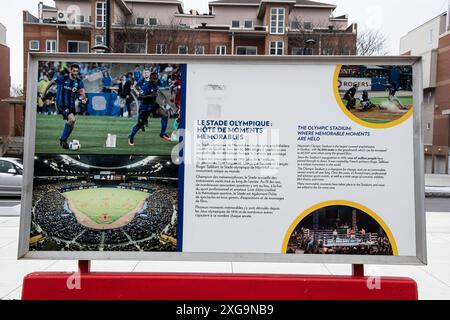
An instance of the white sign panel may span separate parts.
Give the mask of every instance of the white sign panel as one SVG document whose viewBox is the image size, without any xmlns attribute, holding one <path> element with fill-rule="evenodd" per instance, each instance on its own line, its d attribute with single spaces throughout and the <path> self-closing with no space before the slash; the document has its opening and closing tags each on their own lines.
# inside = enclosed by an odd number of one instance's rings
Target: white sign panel
<svg viewBox="0 0 450 320">
<path fill-rule="evenodd" d="M 412 104 L 402 107 L 398 106 L 391 112 L 376 106 L 364 112 L 358 104 L 351 112 L 345 108 L 338 91 L 351 88 L 353 83 L 358 83 L 362 89 L 370 90 L 370 78 L 349 78 L 336 82 L 338 71 L 335 65 L 306 66 L 278 65 L 253 66 L 196 64 L 188 66 L 187 105 L 196 105 L 186 113 L 187 145 L 192 146 L 192 162 L 185 167 L 183 252 L 266 253 L 384 254 L 398 256 L 414 256 L 416 251 L 413 149 L 413 131 Z M 252 74 L 252 82 L 242 74 Z M 283 81 L 276 81 L 282 73 Z M 390 101 L 386 93 L 385 102 Z"/>
<path fill-rule="evenodd" d="M 426 264 L 422 139 L 420 119 L 421 65 L 414 57 L 364 58 L 308 57 L 275 59 L 271 57 L 193 57 L 89 55 L 75 56 L 32 54 L 30 62 L 27 88 L 41 95 L 27 97 L 27 105 L 38 105 L 38 110 L 27 110 L 21 231 L 19 257 L 32 258 L 230 261 L 251 261 L 337 263 Z M 382 75 L 384 91 L 372 91 L 373 70 Z M 95 113 L 95 97 L 105 96 L 105 112 Z M 44 87 L 39 77 L 44 71 L 53 81 Z M 101 86 L 109 82 L 118 83 L 118 93 Z M 101 72 L 103 79 L 92 79 L 90 75 Z"/>
</svg>

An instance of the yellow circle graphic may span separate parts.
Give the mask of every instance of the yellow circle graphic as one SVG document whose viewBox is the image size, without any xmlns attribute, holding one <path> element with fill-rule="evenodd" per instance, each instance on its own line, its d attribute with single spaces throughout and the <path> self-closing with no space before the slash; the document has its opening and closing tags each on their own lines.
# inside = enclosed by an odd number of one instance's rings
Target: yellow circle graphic
<svg viewBox="0 0 450 320">
<path fill-rule="evenodd" d="M 339 91 L 338 83 L 339 81 L 339 76 L 342 66 L 343 65 L 338 65 L 335 70 L 333 81 L 334 94 L 336 101 L 343 112 L 351 119 L 355 122 L 363 126 L 374 129 L 382 129 L 391 128 L 400 124 L 404 122 L 410 118 L 413 114 L 415 108 L 412 108 L 400 118 L 396 120 L 386 123 L 372 123 L 363 120 L 359 118 L 349 111 L 342 101 Z"/>
<path fill-rule="evenodd" d="M 398 256 L 398 250 L 396 242 L 394 237 L 391 231 L 384 221 L 372 210 L 360 204 L 354 202 L 342 200 L 331 200 L 333 201 L 328 201 L 317 204 L 307 209 L 299 215 L 291 225 L 285 235 L 281 249 L 282 253 L 286 254 L 287 252 L 289 240 L 292 234 L 297 226 L 302 220 L 315 211 L 319 209 L 331 206 L 345 206 L 354 208 L 359 210 L 365 213 L 375 220 L 383 229 L 387 236 L 391 245 L 393 254 L 394 256 Z"/>
</svg>

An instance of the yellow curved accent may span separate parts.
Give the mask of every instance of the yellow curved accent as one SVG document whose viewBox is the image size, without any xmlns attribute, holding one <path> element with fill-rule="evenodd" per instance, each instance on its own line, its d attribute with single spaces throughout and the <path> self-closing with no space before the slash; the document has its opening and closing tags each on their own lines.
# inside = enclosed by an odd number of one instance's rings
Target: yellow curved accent
<svg viewBox="0 0 450 320">
<path fill-rule="evenodd" d="M 386 224 L 375 212 L 368 208 L 360 204 L 354 202 L 342 200 L 331 200 L 333 201 L 328 201 L 317 204 L 307 209 L 296 218 L 289 228 L 285 235 L 284 240 L 282 246 L 282 253 L 286 254 L 289 240 L 294 230 L 299 223 L 310 214 L 315 211 L 322 208 L 326 207 L 339 205 L 342 206 L 352 207 L 361 211 L 367 214 L 377 221 L 387 235 L 393 251 L 393 256 L 398 256 L 398 250 L 396 242 L 394 237 L 391 231 Z"/>
<path fill-rule="evenodd" d="M 400 118 L 391 122 L 382 124 L 378 123 L 370 123 L 366 121 L 360 119 L 354 115 L 347 109 L 342 100 L 339 93 L 338 83 L 340 71 L 342 67 L 341 65 L 338 65 L 335 70 L 333 79 L 333 83 L 334 93 L 336 101 L 343 112 L 351 119 L 355 122 L 363 126 L 374 129 L 384 129 L 393 127 L 398 125 L 404 122 L 410 118 L 413 114 L 415 108 L 412 108 L 405 114 Z"/>
</svg>

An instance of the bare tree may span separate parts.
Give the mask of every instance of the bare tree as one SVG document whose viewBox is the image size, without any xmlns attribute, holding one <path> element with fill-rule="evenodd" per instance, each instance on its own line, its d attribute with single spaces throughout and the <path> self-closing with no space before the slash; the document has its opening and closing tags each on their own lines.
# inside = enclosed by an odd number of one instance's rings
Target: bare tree
<svg viewBox="0 0 450 320">
<path fill-rule="evenodd" d="M 165 50 L 157 53 L 171 53 L 176 52 L 175 44 L 183 44 L 183 40 L 185 37 L 186 27 L 182 25 L 179 19 L 173 18 L 165 25 L 160 25 L 153 28 L 150 33 L 150 38 L 152 42 L 156 45 L 160 44 Z"/>
<path fill-rule="evenodd" d="M 291 28 L 291 32 L 289 34 L 289 47 L 300 48 L 304 51 L 300 54 L 322 54 L 345 55 L 350 55 L 355 54 L 355 46 L 354 35 L 347 29 L 343 29 L 337 28 L 328 21 L 320 21 L 304 23 L 300 17 L 294 17 L 291 21 L 291 26 L 295 26 L 295 29 Z"/>
<path fill-rule="evenodd" d="M 388 39 L 385 35 L 378 30 L 368 29 L 358 33 L 357 42 L 357 49 L 358 55 L 365 56 L 374 56 L 372 55 L 384 56 L 388 54 L 389 52 L 387 43 Z"/>
<path fill-rule="evenodd" d="M 115 32 L 114 42 L 112 46 L 112 51 L 117 52 L 126 52 L 125 44 L 138 44 L 145 43 L 146 39 L 146 34 L 148 35 L 150 31 L 150 27 L 148 24 L 136 25 L 134 18 L 134 14 L 126 16 L 117 16 L 117 23 L 120 27 L 120 31 Z"/>
<path fill-rule="evenodd" d="M 162 54 L 177 53 L 177 45 L 183 45 L 187 47 L 189 51 L 193 53 L 195 47 L 200 43 L 197 39 L 197 33 L 188 26 L 182 24 L 180 19 L 174 17 L 169 21 L 164 24 L 156 25 L 152 26 L 144 24 L 142 25 L 136 25 L 133 14 L 127 17 L 118 17 L 118 23 L 120 26 L 120 31 L 116 31 L 113 49 L 117 52 L 125 51 L 125 44 L 130 43 L 141 44 L 147 42 L 147 44 L 152 46 L 151 52 L 155 51 L 157 53 Z"/>
</svg>

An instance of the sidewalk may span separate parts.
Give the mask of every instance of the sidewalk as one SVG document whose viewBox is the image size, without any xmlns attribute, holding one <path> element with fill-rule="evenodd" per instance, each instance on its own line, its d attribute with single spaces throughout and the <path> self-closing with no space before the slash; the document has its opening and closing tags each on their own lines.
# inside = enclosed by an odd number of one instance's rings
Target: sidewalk
<svg viewBox="0 0 450 320">
<path fill-rule="evenodd" d="M 450 299 L 450 235 L 450 213 L 427 213 L 427 228 L 428 266 L 365 266 L 365 275 L 373 275 L 411 277 L 417 282 L 419 290 L 419 298 L 424 300 L 437 299 Z M 311 264 L 248 263 L 192 262 L 161 262 L 139 261 L 92 261 L 92 271 L 139 272 L 192 272 L 215 273 L 257 273 L 280 274 L 311 274 L 334 275 L 351 275 L 351 265 Z M 16 260 L 18 242 L 19 222 L 19 217 L 0 217 L 0 299 L 20 299 L 23 277 L 29 273 L 39 271 L 55 271 L 72 272 L 77 270 L 77 261 L 70 261 Z"/>
<path fill-rule="evenodd" d="M 19 216 L 20 214 L 20 204 L 15 205 L 11 206 L 9 203 L 7 205 L 3 203 L 0 202 L 0 217 L 11 216 Z"/>
</svg>

